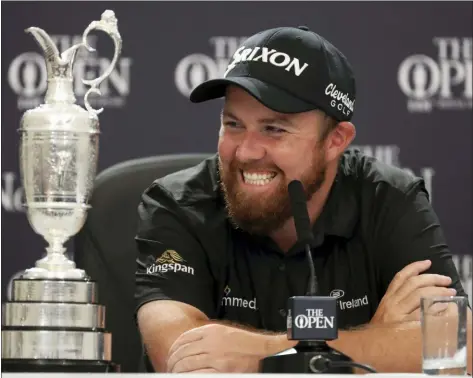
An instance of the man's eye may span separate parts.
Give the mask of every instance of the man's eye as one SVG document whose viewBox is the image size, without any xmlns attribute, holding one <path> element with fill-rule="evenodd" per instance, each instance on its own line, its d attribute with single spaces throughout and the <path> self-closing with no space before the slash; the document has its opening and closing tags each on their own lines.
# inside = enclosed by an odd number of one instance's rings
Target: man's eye
<svg viewBox="0 0 473 378">
<path fill-rule="evenodd" d="M 236 128 L 240 126 L 236 123 L 238 122 L 232 121 L 226 121 L 225 123 L 224 121 L 224 126 L 231 128 Z"/>
<path fill-rule="evenodd" d="M 264 128 L 266 132 L 273 133 L 277 134 L 286 132 L 287 131 L 283 129 L 275 126 L 269 125 L 268 125 Z"/>
</svg>

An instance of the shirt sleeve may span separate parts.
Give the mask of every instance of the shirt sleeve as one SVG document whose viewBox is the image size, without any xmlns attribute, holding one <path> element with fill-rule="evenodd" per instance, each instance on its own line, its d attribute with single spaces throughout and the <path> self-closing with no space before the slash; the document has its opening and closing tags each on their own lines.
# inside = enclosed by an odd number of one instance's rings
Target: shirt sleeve
<svg viewBox="0 0 473 378">
<path fill-rule="evenodd" d="M 376 252 L 378 256 L 379 275 L 380 275 L 382 295 L 383 296 L 396 273 L 412 262 L 424 260 L 431 260 L 431 267 L 424 273 L 433 273 L 448 276 L 452 278 L 451 288 L 457 289 L 457 296 L 468 296 L 462 286 L 460 277 L 453 261 L 452 256 L 438 218 L 430 203 L 428 193 L 421 179 L 413 184 L 407 194 L 393 193 L 391 199 L 387 199 L 383 202 L 392 204 L 384 207 L 385 211 L 380 213 L 377 219 L 381 229 L 376 233 Z"/>
<path fill-rule="evenodd" d="M 215 281 L 211 273 L 207 255 L 195 235 L 189 219 L 183 208 L 173 199 L 172 195 L 155 183 L 143 195 L 138 209 L 139 217 L 139 224 L 136 238 L 138 255 L 136 260 L 137 264 L 135 276 L 135 294 L 136 312 L 145 303 L 156 300 L 173 300 L 183 302 L 199 309 L 210 318 L 215 317 Z"/>
</svg>

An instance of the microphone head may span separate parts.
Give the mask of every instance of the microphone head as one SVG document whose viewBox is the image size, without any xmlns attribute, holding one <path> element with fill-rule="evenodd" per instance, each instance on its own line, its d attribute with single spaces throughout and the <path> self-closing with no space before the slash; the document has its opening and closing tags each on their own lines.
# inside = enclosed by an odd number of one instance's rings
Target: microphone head
<svg viewBox="0 0 473 378">
<path fill-rule="evenodd" d="M 294 221 L 298 239 L 299 242 L 307 243 L 311 241 L 313 238 L 307 206 L 306 194 L 302 184 L 299 180 L 294 180 L 289 183 L 288 187 L 288 191 L 290 199 Z"/>
<path fill-rule="evenodd" d="M 289 183 L 288 188 L 289 195 L 291 199 L 304 199 L 305 202 L 306 196 L 305 191 L 301 182 L 302 181 L 297 180 L 293 180 Z"/>
</svg>

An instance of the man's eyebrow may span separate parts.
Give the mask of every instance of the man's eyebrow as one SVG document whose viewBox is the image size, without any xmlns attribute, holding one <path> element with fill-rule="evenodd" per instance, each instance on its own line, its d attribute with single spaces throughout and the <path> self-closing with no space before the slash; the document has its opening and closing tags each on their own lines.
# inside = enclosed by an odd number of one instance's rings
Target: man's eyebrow
<svg viewBox="0 0 473 378">
<path fill-rule="evenodd" d="M 223 109 L 221 112 L 221 117 L 224 118 L 222 117 L 227 117 L 235 119 L 239 119 L 234 114 L 227 110 Z"/>
<path fill-rule="evenodd" d="M 281 115 L 282 116 L 267 117 L 258 119 L 258 123 L 263 124 L 268 124 L 275 123 L 288 126 L 294 126 L 294 124 L 290 121 L 288 117 Z M 238 117 L 236 116 L 231 112 L 227 110 L 222 110 L 221 113 L 221 117 L 228 117 L 233 119 L 238 120 Z"/>
<path fill-rule="evenodd" d="M 258 120 L 259 123 L 271 124 L 274 123 L 289 126 L 294 126 L 294 125 L 290 120 L 289 118 L 283 115 L 279 116 L 276 116 L 267 118 L 263 118 Z"/>
</svg>

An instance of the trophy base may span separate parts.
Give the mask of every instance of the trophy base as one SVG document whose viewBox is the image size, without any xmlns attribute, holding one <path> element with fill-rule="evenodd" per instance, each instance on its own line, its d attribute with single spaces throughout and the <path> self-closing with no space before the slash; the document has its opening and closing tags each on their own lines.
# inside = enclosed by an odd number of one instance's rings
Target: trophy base
<svg viewBox="0 0 473 378">
<path fill-rule="evenodd" d="M 96 282 L 88 279 L 80 280 L 50 279 L 33 279 L 20 277 L 16 279 L 12 282 L 12 294 L 11 302 L 44 302 L 67 303 L 81 303 L 96 304 L 98 300 L 97 295 L 98 288 Z"/>
<path fill-rule="evenodd" d="M 39 327 L 34 327 L 37 329 L 25 329 L 26 327 L 18 327 L 4 326 L 2 330 L 2 358 L 5 360 L 51 360 L 62 361 L 66 360 L 75 361 L 112 361 L 111 356 L 111 334 L 106 332 L 101 332 L 90 330 L 81 331 L 77 329 L 43 329 Z"/>
<path fill-rule="evenodd" d="M 100 361 L 87 361 L 65 360 L 21 359 L 2 359 L 1 368 L 2 373 L 5 372 L 15 372 L 27 373 L 31 372 L 38 373 L 114 373 L 120 372 L 120 366 L 113 363 L 114 362 Z"/>
<path fill-rule="evenodd" d="M 111 350 L 112 344 L 111 334 L 106 331 L 105 322 L 105 307 L 98 303 L 96 282 L 90 280 L 64 279 L 30 279 L 22 277 L 12 280 L 11 299 L 3 304 L 2 319 L 2 361 L 2 372 L 119 372 L 119 367 L 112 362 Z"/>
</svg>

